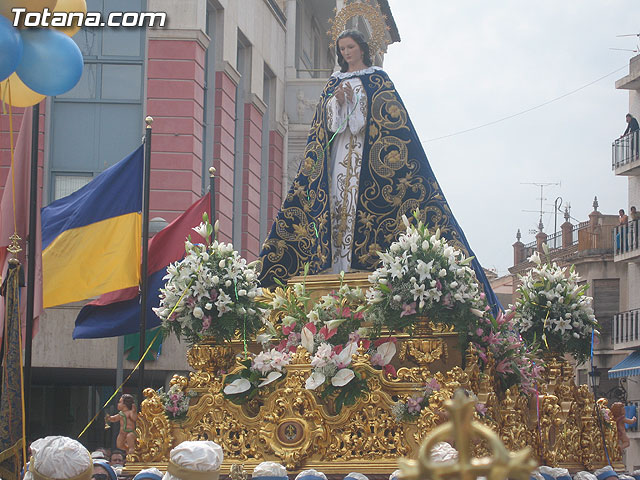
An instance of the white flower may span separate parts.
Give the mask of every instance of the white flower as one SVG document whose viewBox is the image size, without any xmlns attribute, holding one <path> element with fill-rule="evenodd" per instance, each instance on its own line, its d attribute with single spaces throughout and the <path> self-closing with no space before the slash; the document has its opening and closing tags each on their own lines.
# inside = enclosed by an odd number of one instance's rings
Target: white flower
<svg viewBox="0 0 640 480">
<path fill-rule="evenodd" d="M 304 327 L 301 332 L 301 343 L 304 348 L 311 354 L 313 354 L 314 347 L 313 334 L 307 327 Z"/>
<path fill-rule="evenodd" d="M 205 309 L 207 310 L 211 310 L 213 308 L 213 304 L 209 302 L 208 301 L 205 305 Z"/>
<path fill-rule="evenodd" d="M 377 348 L 377 353 L 381 356 L 379 365 L 382 366 L 388 365 L 391 361 L 396 353 L 396 346 L 394 342 L 386 342 L 382 344 Z"/>
<path fill-rule="evenodd" d="M 208 237 L 207 232 L 207 228 L 206 224 L 203 222 L 198 225 L 198 226 L 193 228 L 193 232 L 194 231 L 200 235 L 204 240 Z"/>
<path fill-rule="evenodd" d="M 239 289 L 237 293 L 239 297 L 241 296 L 245 296 L 247 295 L 247 291 L 244 289 Z"/>
<path fill-rule="evenodd" d="M 343 368 L 336 373 L 331 379 L 332 385 L 336 387 L 341 387 L 347 384 L 355 377 L 355 373 L 351 369 Z"/>
<path fill-rule="evenodd" d="M 223 390 L 225 394 L 230 395 L 242 393 L 247 391 L 251 388 L 251 384 L 249 380 L 242 378 L 240 378 L 235 380 L 226 386 Z"/>
<path fill-rule="evenodd" d="M 314 390 L 320 386 L 324 383 L 326 378 L 325 375 L 320 372 L 313 372 L 310 376 L 305 383 L 305 388 L 309 390 Z"/>
<path fill-rule="evenodd" d="M 201 307 L 197 306 L 196 306 L 193 311 L 193 316 L 196 318 L 201 319 L 204 317 L 204 313 Z"/>
<path fill-rule="evenodd" d="M 282 374 L 283 373 L 275 371 L 271 371 L 263 381 L 258 384 L 258 387 L 262 387 L 269 384 L 283 376 L 282 375 Z"/>
<path fill-rule="evenodd" d="M 345 366 L 350 364 L 352 360 L 352 356 L 357 353 L 358 346 L 356 342 L 349 342 L 343 349 L 339 354 L 335 356 L 335 361 L 338 366 Z"/>
<path fill-rule="evenodd" d="M 258 334 L 256 338 L 256 341 L 261 344 L 265 344 L 269 342 L 271 340 L 272 336 L 271 334 L 265 333 L 261 333 L 263 334 Z"/>
<path fill-rule="evenodd" d="M 225 268 L 226 263 L 225 259 L 221 259 L 223 260 L 220 260 L 218 265 L 220 269 L 221 268 Z"/>
</svg>

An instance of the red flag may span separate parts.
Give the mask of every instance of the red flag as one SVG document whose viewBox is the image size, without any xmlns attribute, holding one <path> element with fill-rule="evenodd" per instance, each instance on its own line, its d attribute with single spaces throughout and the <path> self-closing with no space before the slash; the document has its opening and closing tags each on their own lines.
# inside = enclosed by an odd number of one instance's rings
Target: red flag
<svg viewBox="0 0 640 480">
<path fill-rule="evenodd" d="M 27 241 L 29 226 L 29 196 L 31 153 L 32 107 L 24 111 L 14 152 L 13 171 L 10 167 L 0 203 L 0 263 L 2 276 L 4 280 L 8 267 L 8 260 L 12 255 L 6 250 L 11 242 L 10 238 L 15 232 L 21 239 L 19 244 L 22 249 L 17 256 L 23 266 L 24 272 L 27 272 Z M 38 318 L 43 311 L 42 294 L 41 232 L 40 212 L 42 191 L 38 188 L 37 204 L 32 207 L 37 208 L 35 249 L 36 273 L 34 293 L 34 321 L 33 336 L 38 330 Z M 23 321 L 23 335 L 27 301 L 26 287 L 22 287 L 21 292 L 21 301 L 20 310 Z M 4 298 L 0 297 L 0 339 L 3 329 Z"/>
</svg>

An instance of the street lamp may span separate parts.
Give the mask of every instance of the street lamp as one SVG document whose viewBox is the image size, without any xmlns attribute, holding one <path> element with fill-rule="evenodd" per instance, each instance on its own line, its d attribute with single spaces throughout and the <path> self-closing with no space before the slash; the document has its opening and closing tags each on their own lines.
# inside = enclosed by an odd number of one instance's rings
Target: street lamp
<svg viewBox="0 0 640 480">
<path fill-rule="evenodd" d="M 588 373 L 590 378 L 592 389 L 593 387 L 594 396 L 597 396 L 597 393 L 600 383 L 601 372 L 596 368 L 598 367 L 593 367 L 592 371 Z"/>
</svg>

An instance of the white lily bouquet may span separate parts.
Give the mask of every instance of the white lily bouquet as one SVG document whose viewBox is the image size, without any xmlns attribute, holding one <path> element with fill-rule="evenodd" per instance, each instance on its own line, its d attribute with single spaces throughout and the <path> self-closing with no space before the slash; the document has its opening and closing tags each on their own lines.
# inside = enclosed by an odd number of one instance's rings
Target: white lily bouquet
<svg viewBox="0 0 640 480">
<path fill-rule="evenodd" d="M 270 350 L 265 350 L 252 358 L 242 362 L 244 367 L 239 373 L 226 376 L 224 381 L 225 385 L 223 391 L 226 397 L 235 403 L 241 404 L 251 400 L 258 394 L 260 389 L 284 377 L 286 373 L 285 368 L 291 361 L 290 353 L 278 351 L 274 348 Z"/>
<path fill-rule="evenodd" d="M 514 307 L 514 319 L 516 327 L 525 341 L 531 345 L 539 345 L 542 350 L 547 349 L 560 355 L 567 353 L 574 355 L 579 364 L 586 361 L 590 353 L 592 336 L 598 334 L 598 324 L 591 306 L 592 298 L 585 294 L 590 286 L 586 284 L 580 285 L 580 278 L 572 265 L 570 269 L 558 266 L 555 262 L 543 262 L 537 251 L 528 259 L 536 265 L 525 275 L 520 277 L 521 284 L 518 289 L 519 297 Z"/>
<path fill-rule="evenodd" d="M 420 317 L 453 325 L 462 336 L 483 315 L 484 303 L 484 295 L 481 291 L 473 270 L 469 266 L 473 257 L 466 258 L 462 252 L 452 246 L 441 236 L 439 230 L 432 234 L 419 218 L 419 213 L 414 214 L 417 225 L 411 224 L 406 216 L 402 216 L 407 231 L 400 235 L 397 241 L 391 244 L 387 252 L 380 252 L 381 266 L 368 277 L 373 286 L 367 291 L 367 299 L 371 306 L 367 313 L 367 317 L 379 331 L 384 325 L 391 331 L 401 332 L 412 327 Z"/>
<path fill-rule="evenodd" d="M 218 242 L 216 238 L 211 239 L 214 230 L 205 213 L 201 224 L 193 229 L 206 243 L 193 243 L 190 238 L 185 243 L 186 256 L 180 261 L 171 264 L 167 270 L 165 287 L 161 289 L 160 306 L 154 310 L 162 322 L 163 329 L 167 332 L 173 332 L 180 338 L 185 338 L 191 345 L 211 336 L 216 341 L 222 343 L 230 340 L 237 336 L 247 340 L 258 331 L 263 325 L 256 301 L 261 292 L 255 267 L 240 256 L 231 243 Z"/>
</svg>

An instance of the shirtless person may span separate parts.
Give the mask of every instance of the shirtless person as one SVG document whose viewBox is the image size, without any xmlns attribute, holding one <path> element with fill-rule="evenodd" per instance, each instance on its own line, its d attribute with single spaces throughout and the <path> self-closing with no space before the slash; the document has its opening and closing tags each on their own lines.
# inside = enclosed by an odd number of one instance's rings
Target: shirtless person
<svg viewBox="0 0 640 480">
<path fill-rule="evenodd" d="M 135 429 L 137 418 L 136 405 L 135 407 L 133 396 L 129 394 L 123 394 L 120 399 L 117 405 L 119 412 L 115 415 L 106 415 L 106 420 L 111 423 L 120 422 L 120 428 L 116 443 L 117 448 L 125 451 L 128 453 L 133 453 L 135 449 L 136 436 Z"/>
</svg>

